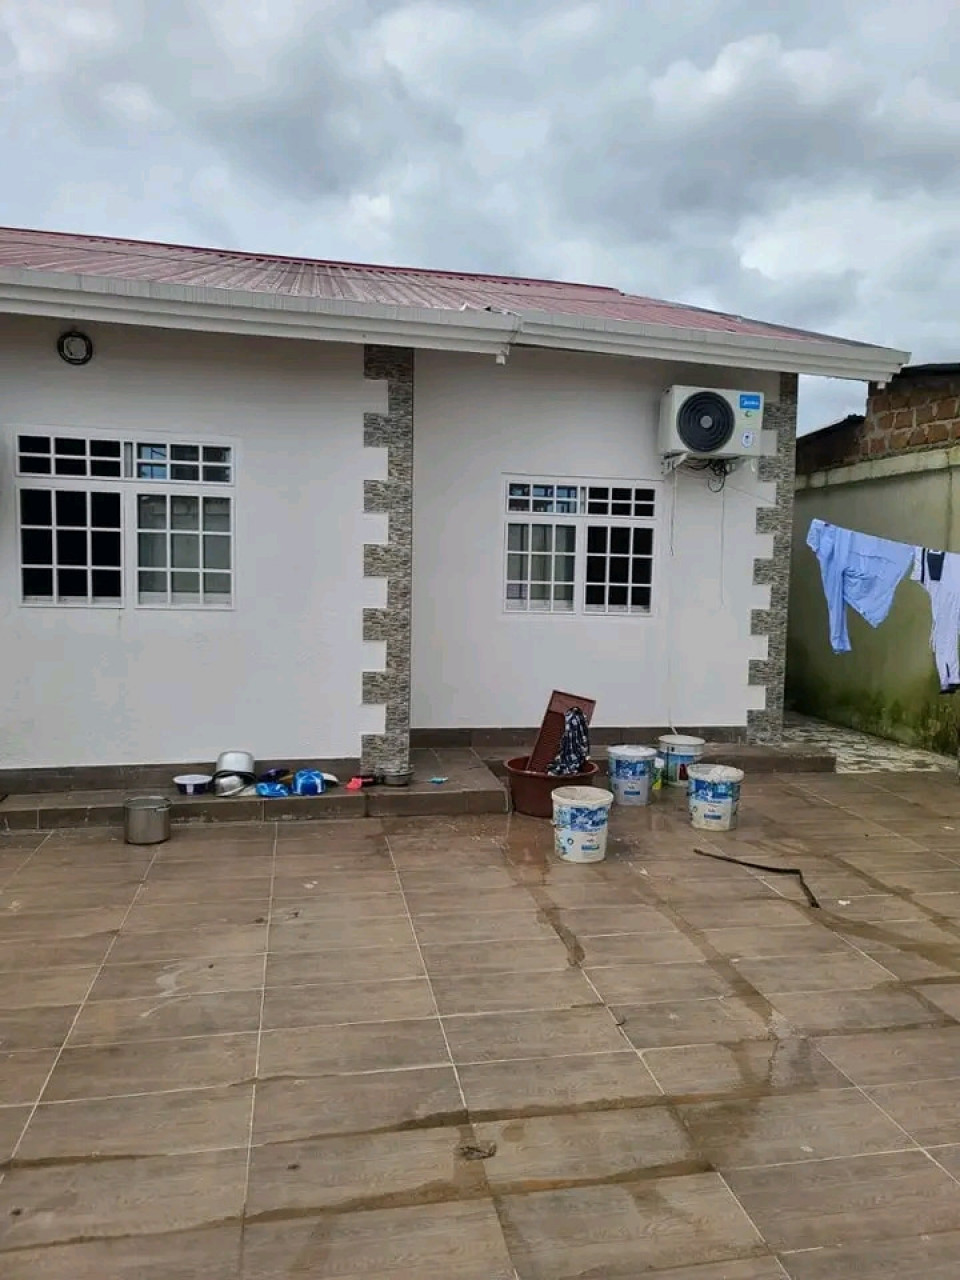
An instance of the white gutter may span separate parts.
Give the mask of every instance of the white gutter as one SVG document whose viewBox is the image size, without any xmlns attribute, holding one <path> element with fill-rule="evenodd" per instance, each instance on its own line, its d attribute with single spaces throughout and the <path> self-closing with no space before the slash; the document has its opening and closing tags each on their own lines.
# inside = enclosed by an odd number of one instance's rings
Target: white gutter
<svg viewBox="0 0 960 1280">
<path fill-rule="evenodd" d="M 498 355 L 510 346 L 562 349 L 670 361 L 829 376 L 865 381 L 886 381 L 910 360 L 907 352 L 866 345 L 814 339 L 790 339 L 538 312 L 509 313 L 473 309 L 449 310 L 182 285 L 0 267 L 0 313 L 56 317 L 73 322 L 108 322 L 187 330 L 358 343 L 377 343 Z"/>
</svg>

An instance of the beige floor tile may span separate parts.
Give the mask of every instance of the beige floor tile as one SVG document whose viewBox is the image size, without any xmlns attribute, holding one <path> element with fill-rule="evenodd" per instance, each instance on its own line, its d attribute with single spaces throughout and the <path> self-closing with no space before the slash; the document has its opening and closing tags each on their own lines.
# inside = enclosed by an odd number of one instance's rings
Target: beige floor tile
<svg viewBox="0 0 960 1280">
<path fill-rule="evenodd" d="M 63 1051 L 44 1094 L 45 1101 L 91 1098 L 173 1089 L 214 1087 L 253 1079 L 256 1061 L 257 1035 L 247 1034 L 68 1048 Z"/>
<path fill-rule="evenodd" d="M 935 1024 L 943 1020 L 907 990 L 897 987 L 855 991 L 800 993 L 778 993 L 772 1000 L 778 1011 L 801 1033 L 824 1035 L 839 1032 L 852 1032 L 885 1027 L 891 1028 Z"/>
<path fill-rule="evenodd" d="M 521 1013 L 498 1013 L 444 1017 L 444 1025 L 455 1063 L 465 1063 L 615 1051 L 624 1047 L 624 1042 L 607 1010 L 599 1006 L 568 1010 L 540 1010 Z"/>
<path fill-rule="evenodd" d="M 0 1163 L 4 1162 L 10 1158 L 31 1113 L 31 1108 L 27 1106 L 0 1106 Z"/>
<path fill-rule="evenodd" d="M 411 914 L 415 919 L 421 916 L 461 914 L 468 909 L 471 913 L 480 914 L 535 910 L 535 902 L 528 889 L 523 886 L 489 888 L 472 886 L 468 877 L 464 877 L 463 883 L 441 888 L 417 889 L 406 889 L 406 900 Z"/>
<path fill-rule="evenodd" d="M 390 892 L 320 895 L 306 889 L 300 894 L 274 894 L 273 921 L 288 923 L 295 919 L 303 925 L 338 920 L 356 921 L 407 918 L 407 910 L 399 887 Z"/>
<path fill-rule="evenodd" d="M 435 1016 L 436 1010 L 430 986 L 425 977 L 355 983 L 326 983 L 302 986 L 270 987 L 266 992 L 263 1015 L 263 1028 L 303 1027 L 333 1024 L 425 1018 Z"/>
<path fill-rule="evenodd" d="M 810 992 L 868 988 L 891 983 L 891 974 L 876 963 L 849 949 L 849 951 L 814 955 L 739 960 L 735 962 L 740 975 L 762 992 L 769 995 L 778 992 Z"/>
<path fill-rule="evenodd" d="M 598 1181 L 619 1179 L 656 1169 L 690 1173 L 697 1170 L 698 1156 L 680 1122 L 664 1107 L 651 1106 L 636 1110 L 589 1111 L 576 1114 L 518 1118 L 473 1125 L 478 1141 L 495 1143 L 496 1152 L 483 1166 L 492 1191 L 505 1194 L 523 1189 L 542 1190 L 571 1181 Z"/>
<path fill-rule="evenodd" d="M 721 1094 L 737 1096 L 800 1090 L 842 1088 L 850 1082 L 809 1041 L 772 1039 L 726 1044 L 701 1044 L 647 1050 L 643 1059 L 663 1090 L 669 1095 L 678 1096 Z"/>
<path fill-rule="evenodd" d="M 949 1079 L 926 1080 L 920 1085 L 915 1080 L 905 1083 L 877 1086 L 868 1090 L 868 1095 L 922 1147 L 954 1143 L 960 1143 L 960 1076 Z M 960 1073 L 960 1062 L 955 1069 Z"/>
<path fill-rule="evenodd" d="M 955 1181 L 918 1150 L 737 1171 L 727 1174 L 730 1186 L 772 1249 L 784 1251 L 806 1249 L 893 1237 L 956 1230 L 960 1225 L 960 1199 Z"/>
<path fill-rule="evenodd" d="M 615 1107 L 637 1104 L 660 1095 L 657 1085 L 639 1057 L 630 1049 L 615 1052 L 467 1065 L 459 1067 L 459 1075 L 472 1119 L 481 1119 L 514 1114 L 538 1114 L 565 1110 L 574 1107 Z"/>
<path fill-rule="evenodd" d="M 229 958 L 153 961 L 136 964 L 105 965 L 88 998 L 92 1001 L 187 995 L 218 991 L 258 990 L 263 986 L 264 957 L 255 955 Z"/>
<path fill-rule="evenodd" d="M 220 1152 L 143 1158 L 132 1161 L 111 1161 L 9 1171 L 0 1187 L 0 1251 L 63 1243 L 101 1236 L 152 1235 L 189 1229 L 239 1216 L 242 1209 L 246 1156 L 244 1148 Z"/>
<path fill-rule="evenodd" d="M 708 902 L 701 905 L 679 903 L 677 909 L 681 916 L 696 929 L 709 930 L 720 928 L 773 928 L 808 927 L 815 923 L 809 908 L 779 899 L 749 899 L 740 901 Z"/>
<path fill-rule="evenodd" d="M 487 942 L 473 943 L 467 942 L 447 945 L 427 944 L 422 947 L 424 962 L 431 978 L 464 974 L 559 970 L 569 968 L 570 960 L 566 947 L 555 934 L 541 938 L 500 941 L 495 946 Z"/>
<path fill-rule="evenodd" d="M 705 929 L 702 936 L 707 945 L 721 954 L 736 959 L 813 955 L 835 952 L 844 952 L 849 949 L 844 939 L 827 929 L 812 924 L 805 928 L 781 927 L 726 927 Z"/>
<path fill-rule="evenodd" d="M 957 1259 L 960 1255 L 960 1232 L 947 1232 L 937 1235 L 863 1243 L 790 1254 L 782 1259 L 790 1280 L 865 1280 L 954 1280 L 957 1274 Z"/>
<path fill-rule="evenodd" d="M 697 1148 L 714 1168 L 724 1169 L 850 1156 L 900 1149 L 912 1146 L 901 1130 L 855 1088 L 707 1103 L 681 1107 L 679 1113 Z"/>
<path fill-rule="evenodd" d="M 586 936 L 578 938 L 584 953 L 584 966 L 590 970 L 602 966 L 638 965 L 676 963 L 696 964 L 704 960 L 703 952 L 678 931 L 671 933 L 656 933 Z"/>
<path fill-rule="evenodd" d="M 478 1199 L 473 1201 L 301 1218 L 286 1222 L 249 1225 L 246 1229 L 243 1280 L 286 1280 L 298 1274 L 332 1280 L 516 1280 L 491 1199 Z"/>
<path fill-rule="evenodd" d="M 3 1255 L 4 1280 L 107 1280 L 170 1280 L 175 1276 L 177 1280 L 237 1280 L 240 1246 L 240 1226 L 238 1222 L 226 1225 L 158 1235 L 96 1240 L 89 1243 L 25 1249 Z"/>
<path fill-rule="evenodd" d="M 57 1048 L 64 1042 L 78 1009 L 78 1003 L 65 1006 L 41 1006 L 13 1009 L 0 1009 L 0 1044 L 5 1051 Z"/>
<path fill-rule="evenodd" d="M 710 1173 L 685 1177 L 653 1179 L 626 1186 L 595 1186 L 504 1197 L 499 1202 L 501 1220 L 514 1263 L 524 1280 L 559 1280 L 568 1276 L 595 1275 L 608 1280 L 629 1280 L 637 1274 L 764 1252 L 756 1232 L 720 1178 Z"/>
<path fill-rule="evenodd" d="M 465 1198 L 464 1191 L 480 1192 L 483 1180 L 481 1162 L 464 1160 L 457 1155 L 458 1148 L 471 1135 L 468 1126 L 328 1137 L 252 1148 L 247 1213 L 253 1219 L 264 1213 L 384 1207 L 384 1198 L 408 1198 L 413 1205 L 428 1186 L 439 1199 Z"/>
<path fill-rule="evenodd" d="M 0 989 L 0 1025 L 2 1025 L 5 1010 L 47 1005 L 78 1005 L 84 998 L 98 972 L 98 965 L 57 967 L 45 970 L 29 970 L 10 973 Z"/>
<path fill-rule="evenodd" d="M 137 901 L 137 908 L 158 908 L 183 904 L 188 905 L 208 902 L 212 899 L 218 902 L 246 901 L 257 905 L 262 909 L 268 905 L 271 891 L 271 878 L 269 874 L 238 877 L 220 876 L 212 886 L 209 879 L 205 881 L 199 874 L 175 878 L 156 879 L 151 875 L 140 891 Z"/>
<path fill-rule="evenodd" d="M 938 1163 L 944 1167 L 956 1181 L 960 1181 L 960 1144 L 935 1147 L 930 1153 Z"/>
<path fill-rule="evenodd" d="M 953 983 L 932 983 L 920 984 L 915 987 L 916 992 L 928 1001 L 942 1010 L 951 1018 L 960 1020 L 960 981 Z"/>
<path fill-rule="evenodd" d="M 566 1009 L 599 1003 L 599 997 L 578 968 L 569 967 L 564 970 L 510 974 L 506 981 L 501 974 L 467 974 L 451 977 L 435 976 L 432 984 L 440 1014 L 462 1014 L 533 1009 Z"/>
<path fill-rule="evenodd" d="M 207 1036 L 258 1031 L 262 993 L 252 990 L 196 994 L 162 994 L 136 999 L 103 1000 L 86 1004 L 78 1016 L 68 1042 L 69 1046 L 100 1045 L 138 1041 L 153 1041 L 194 1036 Z"/>
<path fill-rule="evenodd" d="M 960 1026 L 947 1026 L 938 1028 L 886 1031 L 879 1030 L 857 1034 L 831 1036 L 820 1040 L 817 1045 L 825 1055 L 856 1084 L 861 1087 L 953 1077 L 960 1058 Z"/>
<path fill-rule="evenodd" d="M 616 1014 L 623 1019 L 623 1031 L 635 1048 L 642 1050 L 669 1045 L 682 1045 L 738 1042 L 742 1040 L 769 1038 L 772 1026 L 737 997 L 623 1005 L 617 1005 Z"/>
<path fill-rule="evenodd" d="M 698 999 L 713 995 L 729 994 L 732 990 L 732 984 L 705 963 L 682 964 L 628 964 L 586 969 L 587 974 L 605 1001 L 611 1004 L 635 1003 L 671 1000 Z"/>
<path fill-rule="evenodd" d="M 342 948 L 312 951 L 291 951 L 267 956 L 266 987 L 317 984 L 328 982 L 361 982 L 382 980 L 386 977 L 393 980 L 423 977 L 424 969 L 417 946 L 412 941 L 401 946 L 346 949 Z"/>
<path fill-rule="evenodd" d="M 165 904 L 157 906 L 142 906 L 138 903 L 132 907 L 123 925 L 123 936 L 188 929 L 205 928 L 219 929 L 265 924 L 267 917 L 267 904 L 265 900 L 232 899 L 191 903 Z"/>
<path fill-rule="evenodd" d="M 626 906 L 567 907 L 561 908 L 560 917 L 563 924 L 579 936 L 590 936 L 629 933 L 677 933 L 676 926 L 670 922 L 664 914 L 655 908 L 631 904 Z"/>
<path fill-rule="evenodd" d="M 274 954 L 336 948 L 341 949 L 399 947 L 414 943 L 414 934 L 408 919 L 404 917 L 376 918 L 332 918 L 328 920 L 302 921 L 295 916 L 295 909 L 275 912 L 272 918 L 269 939 L 269 951 Z"/>
<path fill-rule="evenodd" d="M 438 1018 L 413 1020 L 265 1031 L 261 1039 L 260 1078 L 301 1077 L 407 1068 L 449 1065 L 449 1058 Z"/>
<path fill-rule="evenodd" d="M 498 913 L 484 912 L 464 912 L 439 915 L 424 915 L 417 917 L 415 924 L 416 933 L 421 945 L 465 944 L 481 942 L 498 944 L 502 941 L 525 940 L 549 940 L 556 937 L 555 931 L 541 914 L 531 909 Z"/>
<path fill-rule="evenodd" d="M 100 933 L 89 937 L 61 939 L 50 941 L 34 939 L 15 942 L 5 942 L 0 938 L 0 972 L 9 973 L 31 970 L 42 970 L 57 967 L 99 966 L 115 941 L 114 933 Z"/>
<path fill-rule="evenodd" d="M 35 1102 L 55 1060 L 58 1050 L 53 1048 L 42 1050 L 9 1051 L 0 1048 L 0 1106 L 11 1106 Z"/>
<path fill-rule="evenodd" d="M 252 1082 L 215 1088 L 140 1095 L 132 1097 L 41 1104 L 33 1116 L 18 1155 L 20 1161 L 67 1159 L 88 1156 L 139 1156 L 240 1147 L 248 1140 L 253 1088 Z"/>
<path fill-rule="evenodd" d="M 110 907 L 129 907 L 141 888 L 139 881 L 112 883 L 88 884 L 84 875 L 82 886 L 73 881 L 61 885 L 18 883 L 16 879 L 8 883 L 0 897 L 0 935 L 8 915 L 23 912 L 35 913 L 62 912 L 68 913 Z"/>
<path fill-rule="evenodd" d="M 47 944 L 53 940 L 64 939 L 84 938 L 118 929 L 127 910 L 126 906 L 109 906 L 67 911 L 25 911 L 18 914 L 8 913 L 0 917 L 0 943 L 5 944 L 13 943 L 21 945 L 31 939 Z"/>
<path fill-rule="evenodd" d="M 447 1066 L 346 1076 L 291 1078 L 260 1082 L 257 1086 L 254 1140 L 256 1144 L 283 1142 L 340 1134 L 393 1129 L 431 1127 L 465 1123 L 466 1116 L 453 1067 Z"/>
</svg>

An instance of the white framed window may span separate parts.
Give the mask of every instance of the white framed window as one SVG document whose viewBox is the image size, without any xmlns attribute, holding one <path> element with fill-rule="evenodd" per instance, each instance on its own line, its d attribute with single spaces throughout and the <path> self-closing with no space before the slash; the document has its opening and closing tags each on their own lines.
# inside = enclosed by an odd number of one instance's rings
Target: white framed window
<svg viewBox="0 0 960 1280">
<path fill-rule="evenodd" d="M 16 436 L 16 476 L 21 596 L 22 604 L 121 608 L 129 601 L 140 607 L 223 609 L 234 603 L 234 502 L 231 490 L 235 473 L 235 451 L 231 445 L 146 441 L 64 433 L 45 433 L 33 428 Z"/>
<path fill-rule="evenodd" d="M 596 481 L 547 478 L 508 478 L 505 487 L 505 544 L 504 609 L 509 612 L 647 616 L 654 610 L 655 536 L 659 487 L 656 482 Z"/>
</svg>

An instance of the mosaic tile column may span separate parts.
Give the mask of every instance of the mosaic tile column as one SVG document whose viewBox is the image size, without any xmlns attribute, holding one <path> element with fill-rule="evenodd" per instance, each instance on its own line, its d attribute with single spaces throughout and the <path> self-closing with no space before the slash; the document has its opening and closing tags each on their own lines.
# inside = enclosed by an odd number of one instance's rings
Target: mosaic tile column
<svg viewBox="0 0 960 1280">
<path fill-rule="evenodd" d="M 362 762 L 364 770 L 405 766 L 409 759 L 410 741 L 412 560 L 414 351 L 409 349 L 367 345 L 364 350 L 364 377 L 387 381 L 387 414 L 364 414 L 364 447 L 387 449 L 387 480 L 367 480 L 364 485 L 364 512 L 388 515 L 388 542 L 364 545 L 364 576 L 386 579 L 386 607 L 364 609 L 363 640 L 386 642 L 385 670 L 363 672 L 362 685 L 363 703 L 385 706 L 385 733 L 362 736 Z"/>
<path fill-rule="evenodd" d="M 748 739 L 753 742 L 778 742 L 782 734 L 787 624 L 795 471 L 797 396 L 798 381 L 796 374 L 780 374 L 779 404 L 766 403 L 764 414 L 764 428 L 777 430 L 777 448 L 776 455 L 759 461 L 759 479 L 776 485 L 774 505 L 757 507 L 756 533 L 773 535 L 772 558 L 754 560 L 753 584 L 770 586 L 769 609 L 751 611 L 751 634 L 768 637 L 767 659 L 750 661 L 749 684 L 765 687 L 765 708 L 747 712 Z"/>
</svg>

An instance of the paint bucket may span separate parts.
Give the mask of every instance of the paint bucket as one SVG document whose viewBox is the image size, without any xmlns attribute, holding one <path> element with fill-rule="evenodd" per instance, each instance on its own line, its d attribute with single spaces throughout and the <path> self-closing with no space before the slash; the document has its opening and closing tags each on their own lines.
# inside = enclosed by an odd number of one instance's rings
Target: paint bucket
<svg viewBox="0 0 960 1280">
<path fill-rule="evenodd" d="M 611 746 L 608 750 L 608 770 L 611 790 L 617 803 L 621 805 L 646 805 L 650 803 L 657 754 L 654 748 L 633 745 Z"/>
<path fill-rule="evenodd" d="M 610 792 L 599 788 L 575 786 L 559 788 L 552 793 L 553 823 L 555 830 L 555 851 L 563 860 L 579 863 L 597 862 L 605 858 L 609 812 L 615 796 Z"/>
<path fill-rule="evenodd" d="M 660 753 L 665 760 L 664 781 L 671 786 L 687 786 L 689 766 L 697 763 L 702 757 L 706 744 L 702 738 L 677 734 L 660 736 L 659 741 Z"/>
<path fill-rule="evenodd" d="M 740 769 L 722 765 L 694 765 L 688 767 L 688 798 L 691 821 L 694 828 L 725 831 L 737 826 L 741 786 L 744 775 Z"/>
</svg>

